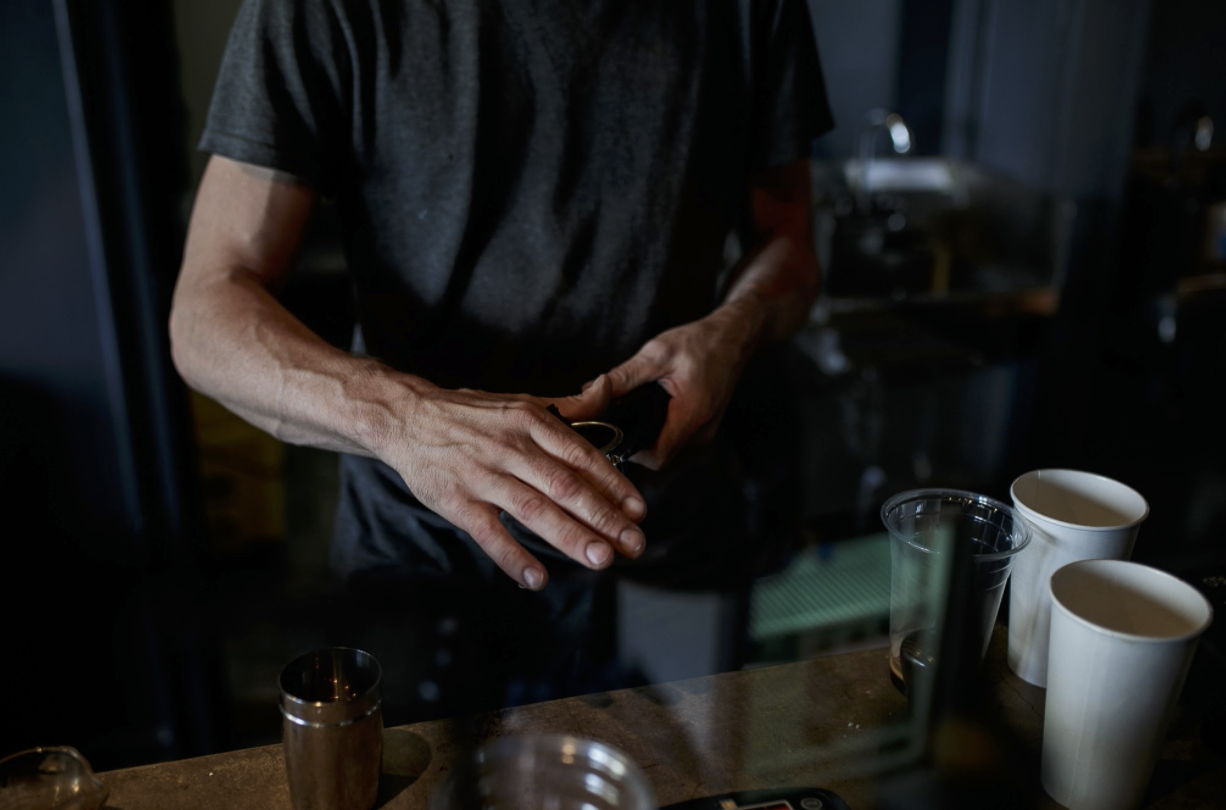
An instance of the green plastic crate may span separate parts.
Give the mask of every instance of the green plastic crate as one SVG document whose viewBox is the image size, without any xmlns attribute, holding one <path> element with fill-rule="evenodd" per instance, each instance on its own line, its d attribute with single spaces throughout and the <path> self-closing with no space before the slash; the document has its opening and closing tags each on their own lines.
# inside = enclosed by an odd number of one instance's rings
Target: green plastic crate
<svg viewBox="0 0 1226 810">
<path fill-rule="evenodd" d="M 776 637 L 804 633 L 829 627 L 878 622 L 889 617 L 890 552 L 888 535 L 883 533 L 808 550 L 799 555 L 782 572 L 756 582 L 751 595 L 750 618 L 750 637 L 757 642 Z"/>
</svg>

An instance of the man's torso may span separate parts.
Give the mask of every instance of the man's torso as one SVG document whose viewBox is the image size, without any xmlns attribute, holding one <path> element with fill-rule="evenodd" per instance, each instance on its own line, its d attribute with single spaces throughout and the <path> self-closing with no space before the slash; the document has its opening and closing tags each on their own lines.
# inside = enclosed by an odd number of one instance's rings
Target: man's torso
<svg viewBox="0 0 1226 810">
<path fill-rule="evenodd" d="M 733 3 L 534 0 L 492 2 L 384 4 L 381 16 L 354 13 L 350 24 L 359 58 L 353 66 L 352 145 L 338 188 L 365 352 L 445 386 L 548 395 L 572 394 L 586 380 L 626 359 L 654 334 L 706 314 L 714 305 L 725 240 L 743 200 L 749 110 Z"/>
</svg>

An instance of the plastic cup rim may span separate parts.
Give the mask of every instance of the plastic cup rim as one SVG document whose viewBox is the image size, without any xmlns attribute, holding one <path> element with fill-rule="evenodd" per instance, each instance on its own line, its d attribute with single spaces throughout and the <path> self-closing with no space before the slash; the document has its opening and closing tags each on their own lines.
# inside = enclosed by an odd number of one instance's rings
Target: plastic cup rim
<svg viewBox="0 0 1226 810">
<path fill-rule="evenodd" d="M 1063 613 L 1078 623 L 1104 635 L 1130 641 L 1160 644 L 1180 643 L 1199 637 L 1212 625 L 1214 614 L 1212 603 L 1195 587 L 1170 573 L 1154 567 L 1126 560 L 1096 559 L 1073 561 L 1056 570 L 1049 580 L 1047 589 L 1053 604 Z M 1161 636 L 1144 635 L 1111 629 L 1084 618 L 1062 603 L 1055 593 L 1053 586 L 1056 576 L 1066 569 L 1076 566 L 1085 567 L 1093 567 L 1099 564 L 1105 564 L 1109 567 L 1120 565 L 1144 569 L 1151 573 L 1173 581 L 1186 588 L 1200 598 L 1206 608 L 1207 614 L 1203 622 L 1195 629 L 1181 635 Z"/>
<path fill-rule="evenodd" d="M 1018 476 L 1010 486 L 1010 495 L 1017 511 L 1021 513 L 1029 520 L 1048 523 L 1058 526 L 1082 531 L 1105 532 L 1124 530 L 1138 526 L 1146 520 L 1150 512 L 1149 501 L 1135 489 L 1117 480 L 1101 474 L 1067 468 L 1042 468 L 1029 471 Z M 1108 526 L 1091 526 L 1069 522 L 1044 515 L 1027 506 L 1018 499 L 1015 488 L 1022 479 L 1036 473 L 1053 473 L 1070 473 L 1100 479 L 1120 487 L 1137 496 L 1144 506 L 1142 514 L 1137 518 L 1129 522 Z"/>
<path fill-rule="evenodd" d="M 600 750 L 609 758 L 620 763 L 625 768 L 625 776 L 619 780 L 640 800 L 647 806 L 655 806 L 654 792 L 650 781 L 637 761 L 626 752 L 610 744 L 588 737 L 573 734 L 550 732 L 529 732 L 511 735 L 487 741 L 470 752 L 448 773 L 429 802 L 429 810 L 436 810 L 443 805 L 439 802 L 440 797 L 456 789 L 460 778 L 470 773 L 467 769 L 478 768 L 489 763 L 491 757 L 500 753 L 498 749 L 512 747 L 526 742 L 535 749 L 561 754 L 565 745 L 570 744 L 590 750 Z"/>
<path fill-rule="evenodd" d="M 637 763 L 625 753 L 611 745 L 594 739 L 566 733 L 541 732 L 510 735 L 486 742 L 476 749 L 474 759 L 480 763 L 500 748 L 527 742 L 535 748 L 549 751 L 560 750 L 566 744 L 603 750 L 614 759 L 620 760 L 626 765 L 637 768 Z"/>
<path fill-rule="evenodd" d="M 883 505 L 880 513 L 881 519 L 890 535 L 904 542 L 909 546 L 925 553 L 932 554 L 936 552 L 892 530 L 887 516 L 892 509 L 909 500 L 936 497 L 955 497 L 981 503 L 1008 514 L 1012 518 L 1014 528 L 1010 534 L 1017 538 L 1015 545 L 1005 550 L 974 554 L 973 559 L 977 561 L 990 562 L 1011 557 L 1025 548 L 1031 540 L 1031 532 L 1025 522 L 1019 519 L 1012 507 L 994 498 L 970 491 L 950 488 L 924 488 L 905 491 L 892 496 Z"/>
</svg>

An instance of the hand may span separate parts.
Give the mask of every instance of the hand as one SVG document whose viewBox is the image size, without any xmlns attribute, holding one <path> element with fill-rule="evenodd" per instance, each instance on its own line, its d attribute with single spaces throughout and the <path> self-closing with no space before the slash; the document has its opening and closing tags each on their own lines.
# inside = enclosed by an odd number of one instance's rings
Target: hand
<svg viewBox="0 0 1226 810">
<path fill-rule="evenodd" d="M 645 544 L 644 534 L 634 523 L 645 515 L 645 502 L 635 488 L 598 450 L 545 409 L 552 403 L 569 419 L 592 418 L 607 407 L 611 394 L 611 381 L 603 375 L 579 396 L 557 399 L 436 388 L 417 381 L 405 384 L 404 418 L 396 420 L 397 428 L 382 440 L 379 457 L 399 472 L 417 499 L 470 535 L 504 572 L 529 589 L 540 590 L 548 579 L 541 563 L 513 539 L 498 519 L 503 510 L 571 558 L 595 570 L 611 565 L 614 549 L 632 558 L 641 555 Z"/>
<path fill-rule="evenodd" d="M 647 342 L 633 357 L 608 373 L 612 383 L 612 398 L 620 397 L 645 384 L 660 383 L 671 396 L 666 422 L 655 447 L 636 454 L 634 461 L 656 470 L 667 464 L 687 443 L 707 441 L 714 436 L 746 362 L 756 345 L 763 323 L 761 313 L 751 300 L 724 305 L 707 317 L 669 330 Z"/>
</svg>

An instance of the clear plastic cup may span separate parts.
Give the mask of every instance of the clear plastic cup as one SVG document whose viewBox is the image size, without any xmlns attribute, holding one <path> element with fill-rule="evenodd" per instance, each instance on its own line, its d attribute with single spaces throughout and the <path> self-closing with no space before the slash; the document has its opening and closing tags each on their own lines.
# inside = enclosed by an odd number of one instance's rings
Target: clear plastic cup
<svg viewBox="0 0 1226 810">
<path fill-rule="evenodd" d="M 894 676 L 905 686 L 911 673 L 933 662 L 938 626 L 946 602 L 950 562 L 944 555 L 954 553 L 973 554 L 971 610 L 981 644 L 980 657 L 985 654 L 1015 555 L 1029 543 L 1029 532 L 1024 522 L 1016 518 L 1012 509 L 1000 501 L 967 491 L 948 489 L 924 489 L 899 493 L 885 503 L 880 514 L 891 538 L 890 668 Z"/>
<path fill-rule="evenodd" d="M 530 734 L 502 738 L 487 744 L 460 761 L 431 797 L 429 810 L 656 810 L 655 799 L 645 774 L 628 756 L 612 747 L 596 741 L 561 735 Z"/>
</svg>

